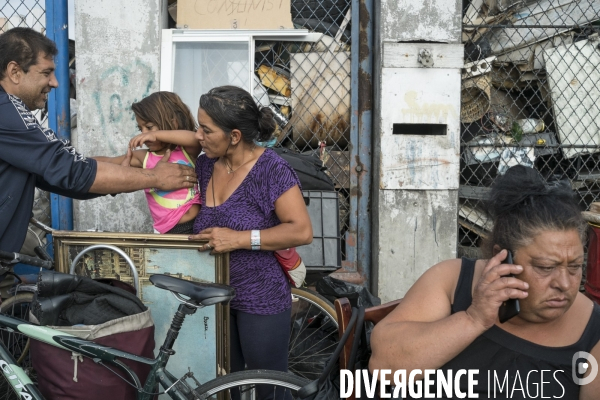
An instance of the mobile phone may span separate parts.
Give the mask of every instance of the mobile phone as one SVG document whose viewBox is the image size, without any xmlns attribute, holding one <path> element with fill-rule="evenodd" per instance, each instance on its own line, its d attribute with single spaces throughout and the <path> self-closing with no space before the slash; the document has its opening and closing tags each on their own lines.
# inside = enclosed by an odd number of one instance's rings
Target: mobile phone
<svg viewBox="0 0 600 400">
<path fill-rule="evenodd" d="M 510 299 L 504 302 L 503 302 L 499 309 L 499 319 L 500 323 L 503 323 L 514 317 L 519 314 L 520 310 L 520 304 L 518 299 Z M 509 249 L 506 259 L 503 261 L 507 264 L 513 264 L 513 258 L 512 253 Z M 514 276 L 512 273 L 508 276 Z"/>
</svg>

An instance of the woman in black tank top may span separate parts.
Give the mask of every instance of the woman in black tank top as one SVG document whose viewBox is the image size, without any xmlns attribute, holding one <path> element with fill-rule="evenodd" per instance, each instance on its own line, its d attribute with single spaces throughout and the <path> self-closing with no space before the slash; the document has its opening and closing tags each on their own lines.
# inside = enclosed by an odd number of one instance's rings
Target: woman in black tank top
<svg viewBox="0 0 600 400">
<path fill-rule="evenodd" d="M 509 169 L 493 186 L 487 208 L 495 225 L 484 249 L 490 257 L 485 260 L 448 260 L 432 267 L 413 285 L 397 308 L 375 327 L 371 337 L 372 353 L 370 369 L 406 370 L 406 377 L 421 371 L 417 379 L 427 377 L 411 390 L 406 388 L 405 398 L 485 398 L 514 399 L 549 398 L 572 399 L 600 399 L 600 376 L 594 379 L 600 359 L 600 307 L 579 293 L 584 259 L 583 243 L 587 226 L 581 215 L 569 185 L 558 181 L 547 183 L 534 169 L 519 166 Z M 499 307 L 509 299 L 519 299 L 521 312 L 502 324 L 498 319 Z M 512 264 L 505 263 L 508 248 L 514 256 Z"/>
</svg>

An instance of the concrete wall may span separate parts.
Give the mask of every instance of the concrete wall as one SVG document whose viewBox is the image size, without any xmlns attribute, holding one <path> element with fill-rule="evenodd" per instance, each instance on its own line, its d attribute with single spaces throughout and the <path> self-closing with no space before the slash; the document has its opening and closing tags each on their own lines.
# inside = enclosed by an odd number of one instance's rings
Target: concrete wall
<svg viewBox="0 0 600 400">
<path fill-rule="evenodd" d="M 450 0 L 381 0 L 381 7 L 381 28 L 378 33 L 384 41 L 399 42 L 423 41 L 430 42 L 459 43 L 461 38 L 461 27 L 462 17 L 461 13 L 462 1 Z"/>
<path fill-rule="evenodd" d="M 456 256 L 460 144 L 460 69 L 463 63 L 463 49 L 460 43 L 461 2 L 454 0 L 382 0 L 376 11 L 376 50 L 374 134 L 373 233 L 373 289 L 384 302 L 403 297 L 406 292 L 425 270 L 438 262 Z M 433 55 L 433 66 L 419 62 L 418 55 L 424 48 Z M 426 135 L 422 123 L 435 128 L 436 135 Z M 406 124 L 417 124 L 417 132 L 407 133 Z"/>
<path fill-rule="evenodd" d="M 377 209 L 379 224 L 379 256 L 378 293 L 383 302 L 401 298 L 421 274 L 431 266 L 443 260 L 455 257 L 457 228 L 456 214 L 458 197 L 456 190 L 379 190 L 379 205 Z"/>
<path fill-rule="evenodd" d="M 130 139 L 138 133 L 134 116 L 130 109 L 131 104 L 159 89 L 160 31 L 166 24 L 165 0 L 77 0 L 75 4 L 78 119 L 78 128 L 74 142 L 79 150 L 88 156 L 100 155 L 113 156 L 124 154 Z M 96 230 L 130 232 L 152 232 L 152 223 L 143 193 L 139 192 L 85 201 L 74 201 L 74 230 Z"/>
</svg>

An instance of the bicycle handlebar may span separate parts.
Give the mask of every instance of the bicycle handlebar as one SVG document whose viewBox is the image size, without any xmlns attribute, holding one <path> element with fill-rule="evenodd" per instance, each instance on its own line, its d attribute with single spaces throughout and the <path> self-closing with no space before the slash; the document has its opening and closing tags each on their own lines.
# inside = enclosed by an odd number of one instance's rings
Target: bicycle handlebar
<svg viewBox="0 0 600 400">
<path fill-rule="evenodd" d="M 21 262 L 29 265 L 36 266 L 48 269 L 51 269 L 53 265 L 53 261 L 46 261 L 36 257 L 32 257 L 22 254 L 14 252 L 6 252 L 0 250 L 0 261 L 10 264 L 15 264 Z"/>
</svg>

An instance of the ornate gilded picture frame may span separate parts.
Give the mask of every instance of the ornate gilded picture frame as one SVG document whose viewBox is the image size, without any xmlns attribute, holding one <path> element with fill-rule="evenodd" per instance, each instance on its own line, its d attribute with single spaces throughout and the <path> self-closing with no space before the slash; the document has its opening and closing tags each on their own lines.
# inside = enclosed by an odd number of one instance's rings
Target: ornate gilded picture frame
<svg viewBox="0 0 600 400">
<path fill-rule="evenodd" d="M 175 297 L 167 291 L 154 287 L 148 279 L 152 274 L 166 274 L 191 281 L 229 284 L 229 254 L 212 255 L 196 250 L 204 243 L 196 241 L 189 241 L 186 235 L 170 235 L 92 232 L 57 231 L 53 234 L 56 271 L 67 273 L 73 268 L 75 274 L 98 278 L 112 278 L 134 284 L 133 273 L 129 264 L 116 250 L 111 250 L 105 246 L 115 246 L 126 254 L 132 261 L 138 274 L 140 290 L 138 296 L 151 311 L 155 325 L 155 353 L 163 343 L 166 334 L 179 303 Z M 188 372 L 188 366 L 200 382 L 204 382 L 229 372 L 229 306 L 216 305 L 198 310 L 195 314 L 187 317 L 184 323 L 174 347 L 176 354 L 176 362 L 168 363 L 169 371 L 180 377 Z M 91 246 L 98 247 L 81 254 L 83 250 Z"/>
</svg>

